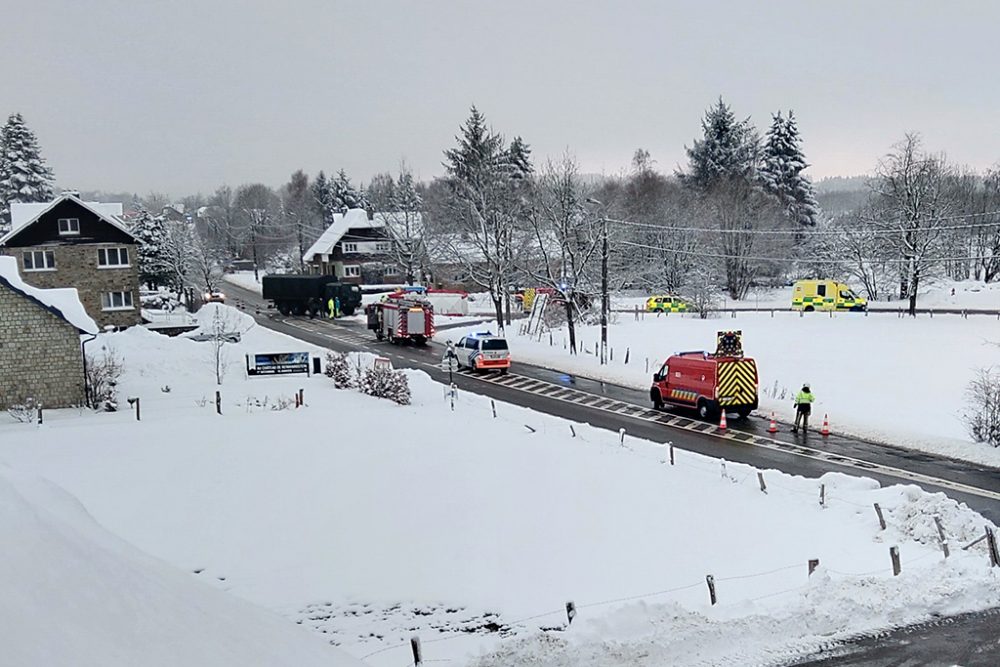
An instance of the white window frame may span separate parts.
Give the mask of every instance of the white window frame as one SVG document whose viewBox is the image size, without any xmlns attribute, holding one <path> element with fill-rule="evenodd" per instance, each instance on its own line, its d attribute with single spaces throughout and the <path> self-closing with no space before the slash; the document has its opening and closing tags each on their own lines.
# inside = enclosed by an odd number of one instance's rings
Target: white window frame
<svg viewBox="0 0 1000 667">
<path fill-rule="evenodd" d="M 48 250 L 41 250 L 39 251 L 26 251 L 22 252 L 22 263 L 25 272 L 31 272 L 56 271 L 54 255 L 54 251 Z M 37 259 L 41 257 L 43 266 L 39 269 Z M 31 261 L 31 267 L 28 266 L 28 261 L 29 256 Z"/>
<path fill-rule="evenodd" d="M 127 247 L 116 247 L 112 248 L 98 248 L 98 269 L 110 269 L 127 268 L 131 266 Z M 114 252 L 117 262 L 113 263 L 110 261 L 112 252 Z M 121 261 L 123 254 L 125 261 L 122 263 Z"/>
<path fill-rule="evenodd" d="M 391 243 L 387 242 L 376 242 L 375 248 L 376 252 L 383 253 L 387 253 L 391 251 Z"/>
<path fill-rule="evenodd" d="M 385 265 L 383 269 L 383 276 L 390 276 L 399 275 L 400 271 L 399 267 L 389 265 Z"/>
<path fill-rule="evenodd" d="M 358 253 L 359 251 L 357 242 L 343 242 L 342 245 L 342 252 L 345 254 L 354 253 Z"/>
<path fill-rule="evenodd" d="M 59 218 L 57 220 L 58 232 L 60 236 L 76 236 L 80 234 L 80 222 L 79 218 Z M 66 223 L 64 230 L 64 223 Z"/>
<path fill-rule="evenodd" d="M 361 278 L 361 265 L 343 265 L 343 277 L 356 277 Z"/>
<path fill-rule="evenodd" d="M 132 291 L 114 291 L 112 292 L 101 292 L 101 299 L 102 311 L 109 312 L 134 310 Z M 116 294 L 119 298 L 119 304 L 115 306 L 115 298 Z"/>
</svg>

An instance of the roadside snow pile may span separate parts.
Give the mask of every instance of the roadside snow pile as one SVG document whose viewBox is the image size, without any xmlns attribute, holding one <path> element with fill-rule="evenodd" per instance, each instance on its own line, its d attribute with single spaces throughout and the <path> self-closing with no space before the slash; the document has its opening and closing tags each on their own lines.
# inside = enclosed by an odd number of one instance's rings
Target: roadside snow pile
<svg viewBox="0 0 1000 667">
<path fill-rule="evenodd" d="M 253 271 L 235 271 L 237 272 L 225 273 L 223 276 L 223 280 L 230 283 L 257 294 L 262 294 L 262 287 L 259 279 L 255 279 Z M 261 279 L 267 274 L 263 271 L 259 271 L 257 276 Z"/>
<path fill-rule="evenodd" d="M 0 524 L 9 537 L 0 551 L 0 586 L 4 592 L 0 610 L 4 665 L 62 665 L 112 667 L 195 665 L 227 667 L 234 665 L 296 665 L 352 667 L 360 663 L 280 618 L 198 582 L 192 576 L 139 552 L 97 525 L 75 499 L 48 482 L 0 467 Z"/>
<path fill-rule="evenodd" d="M 828 412 L 833 430 L 1000 467 L 1000 450 L 971 442 L 959 417 L 965 407 L 965 389 L 978 368 L 1000 365 L 1000 329 L 995 318 L 984 316 L 899 318 L 892 315 L 878 315 L 810 313 L 802 317 L 793 313 L 755 314 L 703 320 L 687 315 L 646 315 L 639 322 L 631 315 L 619 314 L 609 333 L 609 345 L 614 351 L 613 359 L 603 368 L 594 353 L 600 335 L 599 326 L 583 326 L 576 329 L 581 353 L 573 357 L 565 348 L 568 337 L 564 328 L 547 333 L 533 339 L 519 334 L 516 323 L 507 333 L 515 365 L 518 360 L 649 391 L 651 375 L 668 356 L 680 350 L 714 350 L 718 330 L 741 329 L 745 354 L 756 359 L 760 376 L 760 412 L 765 415 L 773 411 L 786 420 L 794 419 L 793 398 L 802 383 L 808 382 L 818 399 L 813 411 L 814 422 Z M 435 341 L 459 340 L 464 330 L 455 329 L 437 333 Z"/>
</svg>

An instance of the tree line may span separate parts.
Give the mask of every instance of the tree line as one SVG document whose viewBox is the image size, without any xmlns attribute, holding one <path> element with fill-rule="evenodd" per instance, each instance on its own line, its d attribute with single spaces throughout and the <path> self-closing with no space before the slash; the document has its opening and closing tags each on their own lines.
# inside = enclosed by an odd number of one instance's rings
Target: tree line
<svg viewBox="0 0 1000 667">
<path fill-rule="evenodd" d="M 907 134 L 886 153 L 860 187 L 820 203 L 811 180 L 803 173 L 808 167 L 795 113 L 777 111 L 763 135 L 748 118 L 739 118 L 721 97 L 703 115 L 700 133 L 686 149 L 687 165 L 671 173 L 662 173 L 647 150 L 637 149 L 627 172 L 599 178 L 585 178 L 571 153 L 534 164 L 529 144 L 517 134 L 509 140 L 474 106 L 451 146 L 442 150 L 443 175 L 425 183 L 416 182 L 407 165 L 377 175 L 365 186 L 356 185 L 344 170 L 310 176 L 300 169 L 277 189 L 261 183 L 219 187 L 209 196 L 189 196 L 174 204 L 160 194 L 131 198 L 132 225 L 144 243 L 143 280 L 178 287 L 193 281 L 208 289 L 210 270 L 238 257 L 275 270 L 304 271 L 302 255 L 339 213 L 355 207 L 384 214 L 394 262 L 409 282 L 460 281 L 489 293 L 500 321 L 509 319 L 511 290 L 521 286 L 546 287 L 559 295 L 569 321 L 586 316 L 604 278 L 611 288 L 675 293 L 706 309 L 720 293 L 743 300 L 755 286 L 781 284 L 803 276 L 847 279 L 873 300 L 903 298 L 915 310 L 920 287 L 937 278 L 995 280 L 1000 276 L 1000 168 L 978 173 L 951 163 L 944 153 L 927 151 L 918 134 Z M 0 224 L 9 223 L 9 203 L 51 199 L 53 175 L 41 157 L 37 141 L 19 114 L 12 114 L 0 135 Z"/>
</svg>

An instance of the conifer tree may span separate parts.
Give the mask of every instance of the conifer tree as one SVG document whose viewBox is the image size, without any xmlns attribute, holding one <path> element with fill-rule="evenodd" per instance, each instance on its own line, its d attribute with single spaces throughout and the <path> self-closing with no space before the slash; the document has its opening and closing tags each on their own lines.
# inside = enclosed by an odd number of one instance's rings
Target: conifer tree
<svg viewBox="0 0 1000 667">
<path fill-rule="evenodd" d="M 365 209 L 370 206 L 363 191 L 355 187 L 352 183 L 345 170 L 342 169 L 338 171 L 336 178 L 330 180 L 330 196 L 331 202 L 337 212 L 343 212 L 349 209 L 360 208 Z"/>
<path fill-rule="evenodd" d="M 790 220 L 804 226 L 815 226 L 819 212 L 819 208 L 811 181 L 801 172 L 808 167 L 801 149 L 801 141 L 793 114 L 790 110 L 786 119 L 779 111 L 773 115 L 772 124 L 767 133 L 762 158 L 762 163 L 759 175 L 765 188 L 779 199 Z"/>
<path fill-rule="evenodd" d="M 13 113 L 0 132 L 0 229 L 7 229 L 10 223 L 10 204 L 15 203 L 44 202 L 52 199 L 53 195 L 52 185 L 53 174 L 42 157 L 36 137 L 26 125 L 20 113 Z"/>
<path fill-rule="evenodd" d="M 531 151 L 529 146 L 523 140 L 520 136 L 516 136 L 511 143 L 506 156 L 513 178 L 527 178 L 535 171 L 531 162 Z"/>
<path fill-rule="evenodd" d="M 677 174 L 685 183 L 698 189 L 707 190 L 727 179 L 738 178 L 752 179 L 757 168 L 760 138 L 748 119 L 738 121 L 731 109 L 720 97 L 716 105 L 707 110 L 702 121 L 703 137 L 694 141 L 692 147 L 686 149 L 689 160 L 689 171 Z"/>
<path fill-rule="evenodd" d="M 322 169 L 315 179 L 311 187 L 311 190 L 316 209 L 325 224 L 328 225 L 332 222 L 332 215 L 334 212 L 331 200 L 331 196 L 330 183 Z"/>
<path fill-rule="evenodd" d="M 168 250 L 168 234 L 162 216 L 153 216 L 145 208 L 140 206 L 138 212 L 131 225 L 131 231 L 139 240 L 138 248 L 139 276 L 140 282 L 152 287 L 167 284 L 171 278 L 169 269 Z"/>
</svg>

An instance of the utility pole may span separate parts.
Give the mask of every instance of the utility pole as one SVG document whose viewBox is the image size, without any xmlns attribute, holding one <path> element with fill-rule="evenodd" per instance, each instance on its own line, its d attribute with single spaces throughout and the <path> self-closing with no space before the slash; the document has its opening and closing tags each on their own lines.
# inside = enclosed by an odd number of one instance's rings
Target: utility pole
<svg viewBox="0 0 1000 667">
<path fill-rule="evenodd" d="M 250 237 L 252 249 L 252 255 L 254 267 L 254 272 L 255 282 L 259 282 L 257 237 L 256 235 L 257 227 L 262 220 L 265 213 L 264 209 L 257 208 L 247 209 L 250 219 Z"/>
<path fill-rule="evenodd" d="M 608 221 L 606 213 L 601 213 L 602 252 L 601 261 L 601 312 L 600 321 L 601 329 L 600 364 L 604 366 L 607 362 L 607 354 L 608 346 L 607 342 L 609 307 L 608 276 L 609 243 L 608 238 Z M 586 202 L 604 207 L 603 203 L 593 198 L 587 198 Z"/>
</svg>

